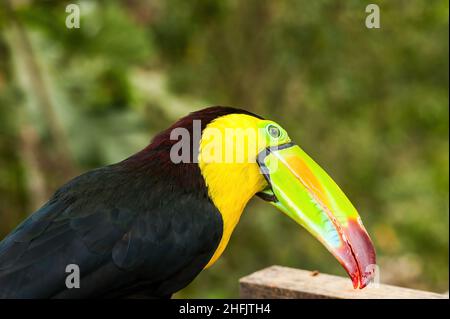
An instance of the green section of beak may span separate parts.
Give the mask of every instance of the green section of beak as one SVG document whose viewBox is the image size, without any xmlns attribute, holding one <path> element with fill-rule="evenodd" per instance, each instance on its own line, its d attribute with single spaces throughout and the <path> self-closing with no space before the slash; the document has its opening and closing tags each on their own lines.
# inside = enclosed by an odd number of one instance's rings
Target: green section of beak
<svg viewBox="0 0 450 319">
<path fill-rule="evenodd" d="M 325 171 L 306 154 L 301 148 L 294 144 L 289 143 L 273 148 L 269 148 L 259 154 L 258 163 L 270 186 L 268 190 L 259 195 L 264 199 L 269 200 L 279 209 L 305 228 L 331 251 L 348 272 L 353 281 L 354 286 L 362 288 L 372 279 L 375 262 L 375 252 L 372 244 L 363 226 L 356 210 L 349 200 L 338 186 Z"/>
</svg>

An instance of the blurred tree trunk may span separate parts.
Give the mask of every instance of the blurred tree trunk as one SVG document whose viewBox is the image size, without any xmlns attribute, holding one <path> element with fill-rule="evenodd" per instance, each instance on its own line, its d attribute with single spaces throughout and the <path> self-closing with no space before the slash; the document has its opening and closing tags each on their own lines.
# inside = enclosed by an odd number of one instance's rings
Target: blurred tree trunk
<svg viewBox="0 0 450 319">
<path fill-rule="evenodd" d="M 20 155 L 26 170 L 27 179 L 27 183 L 26 183 L 29 201 L 27 207 L 30 212 L 35 210 L 41 206 L 46 200 L 48 196 L 47 191 L 47 186 L 42 172 L 39 163 L 37 155 L 37 151 L 39 148 L 39 136 L 32 126 L 24 124 L 20 128 L 20 140 L 21 144 L 19 148 Z"/>
<path fill-rule="evenodd" d="M 35 209 L 43 203 L 48 195 L 49 184 L 46 179 L 45 168 L 39 160 L 41 158 L 51 157 L 55 165 L 51 167 L 49 173 L 58 179 L 58 184 L 74 174 L 75 170 L 64 130 L 55 112 L 53 103 L 36 56 L 26 30 L 15 14 L 12 0 L 5 0 L 8 15 L 10 36 L 8 41 L 14 60 L 15 77 L 26 96 L 28 101 L 35 101 L 45 123 L 52 149 L 51 154 L 43 156 L 42 143 L 36 128 L 32 124 L 28 115 L 21 121 L 20 134 L 21 145 L 20 150 L 27 177 L 27 188 L 29 192 L 30 203 L 30 209 Z"/>
</svg>

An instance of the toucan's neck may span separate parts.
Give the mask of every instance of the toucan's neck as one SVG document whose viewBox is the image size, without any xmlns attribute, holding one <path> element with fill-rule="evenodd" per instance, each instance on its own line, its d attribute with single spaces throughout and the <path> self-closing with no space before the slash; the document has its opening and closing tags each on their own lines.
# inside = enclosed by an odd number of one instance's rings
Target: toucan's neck
<svg viewBox="0 0 450 319">
<path fill-rule="evenodd" d="M 214 129 L 215 133 L 220 132 L 222 137 L 225 136 L 225 130 L 235 126 L 240 128 L 245 127 L 255 127 L 254 121 L 258 121 L 259 119 L 246 115 L 237 115 L 231 114 L 210 123 L 203 132 L 200 143 L 199 162 L 200 171 L 205 181 L 208 191 L 208 195 L 220 212 L 222 216 L 223 224 L 223 233 L 221 241 L 215 253 L 206 267 L 212 265 L 220 256 L 226 247 L 233 231 L 239 220 L 244 209 L 248 202 L 256 193 L 261 191 L 265 188 L 267 184 L 256 163 L 248 158 L 248 154 L 252 154 L 245 147 L 242 161 L 225 161 L 226 154 L 236 155 L 237 152 L 242 152 L 236 144 L 236 140 L 222 140 L 221 149 L 223 157 L 223 161 L 211 159 L 210 154 L 204 154 L 209 150 L 207 145 L 210 141 L 207 136 L 211 137 L 208 131 Z M 241 131 L 243 135 L 246 132 Z M 255 157 L 254 153 L 251 157 Z"/>
</svg>

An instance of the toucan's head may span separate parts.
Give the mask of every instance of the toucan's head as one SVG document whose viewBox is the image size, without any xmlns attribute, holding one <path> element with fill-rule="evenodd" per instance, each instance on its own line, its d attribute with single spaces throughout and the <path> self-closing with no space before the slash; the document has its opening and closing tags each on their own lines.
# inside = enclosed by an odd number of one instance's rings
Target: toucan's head
<svg viewBox="0 0 450 319">
<path fill-rule="evenodd" d="M 225 107 L 212 107 L 193 113 L 179 121 L 170 128 L 170 138 L 176 142 L 171 144 L 171 160 L 181 164 L 185 161 L 193 160 L 199 168 L 208 190 L 208 195 L 222 215 L 224 229 L 220 244 L 208 265 L 212 264 L 221 255 L 246 204 L 255 195 L 270 203 L 306 229 L 324 245 L 339 261 L 351 277 L 354 287 L 364 288 L 373 277 L 375 262 L 375 250 L 355 208 L 343 192 L 327 173 L 295 143 L 291 139 L 286 131 L 279 124 L 243 110 Z M 187 129 L 190 139 L 183 142 L 183 129 Z"/>
</svg>

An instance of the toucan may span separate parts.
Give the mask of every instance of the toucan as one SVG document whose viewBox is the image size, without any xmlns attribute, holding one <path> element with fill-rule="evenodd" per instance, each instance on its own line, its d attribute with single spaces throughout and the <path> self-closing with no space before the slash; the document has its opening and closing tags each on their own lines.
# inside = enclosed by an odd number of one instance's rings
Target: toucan
<svg viewBox="0 0 450 319">
<path fill-rule="evenodd" d="M 45 204 L 26 219 L 0 243 L 0 298 L 168 298 L 186 286 L 203 270 L 214 264 L 224 251 L 247 203 L 252 197 L 257 196 L 270 203 L 309 231 L 335 256 L 349 274 L 355 289 L 364 287 L 373 279 L 376 261 L 375 250 L 356 210 L 344 193 L 322 168 L 291 140 L 286 131 L 278 124 L 245 110 L 230 107 L 214 106 L 190 113 L 154 137 L 150 144 L 142 150 L 120 162 L 86 172 L 59 188 Z M 76 273 L 79 278 L 68 282 L 68 276 Z"/>
</svg>

